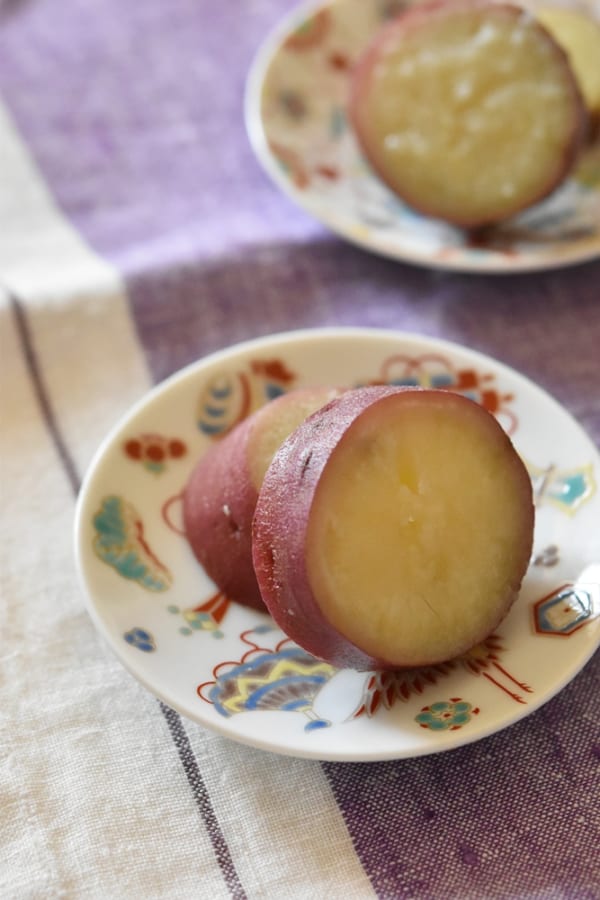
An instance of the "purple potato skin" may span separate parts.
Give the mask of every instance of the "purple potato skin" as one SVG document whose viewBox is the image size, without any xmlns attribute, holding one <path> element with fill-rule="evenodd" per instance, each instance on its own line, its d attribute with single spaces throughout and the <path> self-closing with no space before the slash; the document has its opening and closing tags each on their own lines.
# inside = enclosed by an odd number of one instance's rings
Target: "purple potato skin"
<svg viewBox="0 0 600 900">
<path fill-rule="evenodd" d="M 340 392 L 340 389 L 319 386 L 294 389 L 274 399 L 241 422 L 221 440 L 212 445 L 196 466 L 185 488 L 183 505 L 185 533 L 195 556 L 222 592 L 230 599 L 259 611 L 266 612 L 254 571 L 252 556 L 252 522 L 260 486 L 254 483 L 251 470 L 251 455 L 256 448 L 255 437 L 269 433 L 285 416 L 303 409 L 304 404 L 320 405 L 331 396 Z"/>
<path fill-rule="evenodd" d="M 334 449 L 359 414 L 376 400 L 398 392 L 398 388 L 377 386 L 351 391 L 331 402 L 307 419 L 281 446 L 266 474 L 256 508 L 253 527 L 253 550 L 254 568 L 264 601 L 272 617 L 280 628 L 307 651 L 340 667 L 367 670 L 378 667 L 382 661 L 375 660 L 334 629 L 323 614 L 310 586 L 306 565 L 305 537 L 312 506 L 321 475 Z"/>
<path fill-rule="evenodd" d="M 398 669 L 402 666 L 366 652 L 332 626 L 322 611 L 311 587 L 306 564 L 306 541 L 311 513 L 322 474 L 334 450 L 341 441 L 352 438 L 348 431 L 361 413 L 372 405 L 406 392 L 418 392 L 423 403 L 439 403 L 440 393 L 456 405 L 458 415 L 462 405 L 477 406 L 474 402 L 457 394 L 411 387 L 375 386 L 351 390 L 313 414 L 282 444 L 265 476 L 256 508 L 253 527 L 253 550 L 254 568 L 263 599 L 273 619 L 285 633 L 308 652 L 338 667 L 367 671 L 375 669 Z M 531 482 L 524 466 L 514 451 L 508 437 L 490 413 L 480 407 L 482 426 L 514 455 L 515 478 L 519 479 L 523 498 L 523 544 L 515 581 L 504 599 L 504 606 L 499 611 L 498 622 L 502 620 L 516 598 L 531 555 L 531 542 L 533 535 L 533 510 Z M 421 666 L 440 661 L 424 659 Z"/>
<path fill-rule="evenodd" d="M 252 427 L 260 410 L 236 426 L 222 441 L 212 445 L 196 466 L 185 488 L 183 506 L 185 531 L 192 551 L 209 576 L 228 598 L 264 613 L 265 609 L 252 564 L 251 537 L 251 524 L 258 493 L 252 482 L 248 468 L 247 449 Z"/>
</svg>

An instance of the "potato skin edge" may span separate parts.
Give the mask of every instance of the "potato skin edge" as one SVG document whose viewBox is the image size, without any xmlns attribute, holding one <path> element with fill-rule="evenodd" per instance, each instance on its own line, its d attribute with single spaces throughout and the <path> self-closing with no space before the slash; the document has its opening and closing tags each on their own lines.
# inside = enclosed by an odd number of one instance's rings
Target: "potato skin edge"
<svg viewBox="0 0 600 900">
<path fill-rule="evenodd" d="M 255 437 L 270 426 L 286 407 L 293 407 L 296 402 L 319 401 L 326 394 L 340 393 L 342 389 L 319 386 L 300 388 L 285 393 L 272 400 L 241 422 L 223 438 L 211 446 L 197 464 L 185 488 L 183 506 L 185 531 L 194 555 L 211 578 L 229 599 L 262 612 L 266 611 L 255 576 L 252 558 L 252 523 L 259 490 L 252 477 L 252 455 Z"/>
<path fill-rule="evenodd" d="M 264 613 L 265 608 L 252 566 L 251 543 L 251 522 L 258 494 L 251 481 L 246 454 L 249 437 L 255 418 L 255 414 L 242 422 L 221 441 L 211 446 L 196 466 L 184 490 L 183 506 L 184 528 L 192 551 L 208 575 L 228 598 Z"/>
</svg>

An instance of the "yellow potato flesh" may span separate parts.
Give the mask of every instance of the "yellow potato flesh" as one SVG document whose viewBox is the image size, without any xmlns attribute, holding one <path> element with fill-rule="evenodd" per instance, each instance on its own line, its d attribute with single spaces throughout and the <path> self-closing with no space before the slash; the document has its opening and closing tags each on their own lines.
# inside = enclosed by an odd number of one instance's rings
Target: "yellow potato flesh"
<svg viewBox="0 0 600 900">
<path fill-rule="evenodd" d="M 381 174 L 419 208 L 431 207 L 436 215 L 464 223 L 501 218 L 537 199 L 560 174 L 576 122 L 573 86 L 551 40 L 546 39 L 525 12 L 521 18 L 484 15 L 476 11 L 434 21 L 390 44 L 373 69 L 364 116 L 373 153 Z"/>
<path fill-rule="evenodd" d="M 278 448 L 291 433 L 311 414 L 323 406 L 340 393 L 339 389 L 327 387 L 317 387 L 297 390 L 286 395 L 278 401 L 265 407 L 262 415 L 253 428 L 248 440 L 247 455 L 248 467 L 252 484 L 259 491 L 266 472 Z"/>
<path fill-rule="evenodd" d="M 550 32 L 567 54 L 581 89 L 586 106 L 592 115 L 600 115 L 600 24 L 589 17 L 574 10 L 549 8 L 537 11 L 535 16 Z"/>
<path fill-rule="evenodd" d="M 514 463 L 505 445 L 491 439 L 475 416 L 457 417 L 454 411 L 415 406 L 409 408 L 390 425 L 376 409 L 365 413 L 352 428 L 352 439 L 340 442 L 322 476 L 311 515 L 307 538 L 307 571 L 311 587 L 327 620 L 341 633 L 374 657 L 405 666 L 451 658 L 486 637 L 505 612 L 515 585 L 515 559 L 522 559 L 523 541 L 528 541 L 523 518 L 523 484 L 514 474 Z"/>
</svg>

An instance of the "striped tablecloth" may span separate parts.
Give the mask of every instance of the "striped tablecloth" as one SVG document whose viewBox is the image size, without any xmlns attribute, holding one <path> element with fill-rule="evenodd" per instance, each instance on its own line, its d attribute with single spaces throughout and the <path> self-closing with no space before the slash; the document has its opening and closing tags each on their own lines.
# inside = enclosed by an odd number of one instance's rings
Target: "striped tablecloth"
<svg viewBox="0 0 600 900">
<path fill-rule="evenodd" d="M 242 101 L 245 75 L 258 43 L 290 4 L 285 0 L 144 0 L 136 3 L 119 0 L 3 0 L 0 4 L 0 281 L 1 373 L 0 832 L 0 896 L 4 898 L 387 898 L 590 898 L 600 897 L 599 662 L 597 656 L 553 701 L 505 732 L 447 754 L 395 762 L 348 764 L 295 760 L 253 750 L 208 732 L 159 703 L 123 670 L 93 630 L 75 573 L 71 539 L 76 495 L 92 454 L 109 428 L 152 384 L 210 351 L 265 333 L 325 325 L 367 325 L 439 336 L 476 348 L 514 366 L 550 391 L 600 443 L 600 262 L 547 273 L 504 277 L 446 274 L 380 259 L 343 243 L 295 207 L 268 182 L 251 153 L 243 128 Z"/>
</svg>

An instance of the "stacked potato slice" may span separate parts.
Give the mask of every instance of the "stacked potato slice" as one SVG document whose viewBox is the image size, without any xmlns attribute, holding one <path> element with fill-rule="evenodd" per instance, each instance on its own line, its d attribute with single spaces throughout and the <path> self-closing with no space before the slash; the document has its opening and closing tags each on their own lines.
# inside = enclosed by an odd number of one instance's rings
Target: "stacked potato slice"
<svg viewBox="0 0 600 900">
<path fill-rule="evenodd" d="M 532 487 L 527 471 L 502 428 L 487 410 L 463 396 L 440 390 L 375 386 L 345 391 L 299 391 L 271 404 L 241 425 L 199 461 L 185 492 L 185 523 L 192 548 L 218 586 L 239 601 L 257 608 L 263 603 L 281 628 L 306 650 L 340 667 L 393 669 L 440 662 L 459 655 L 490 634 L 515 601 L 531 555 L 533 531 Z"/>
</svg>

